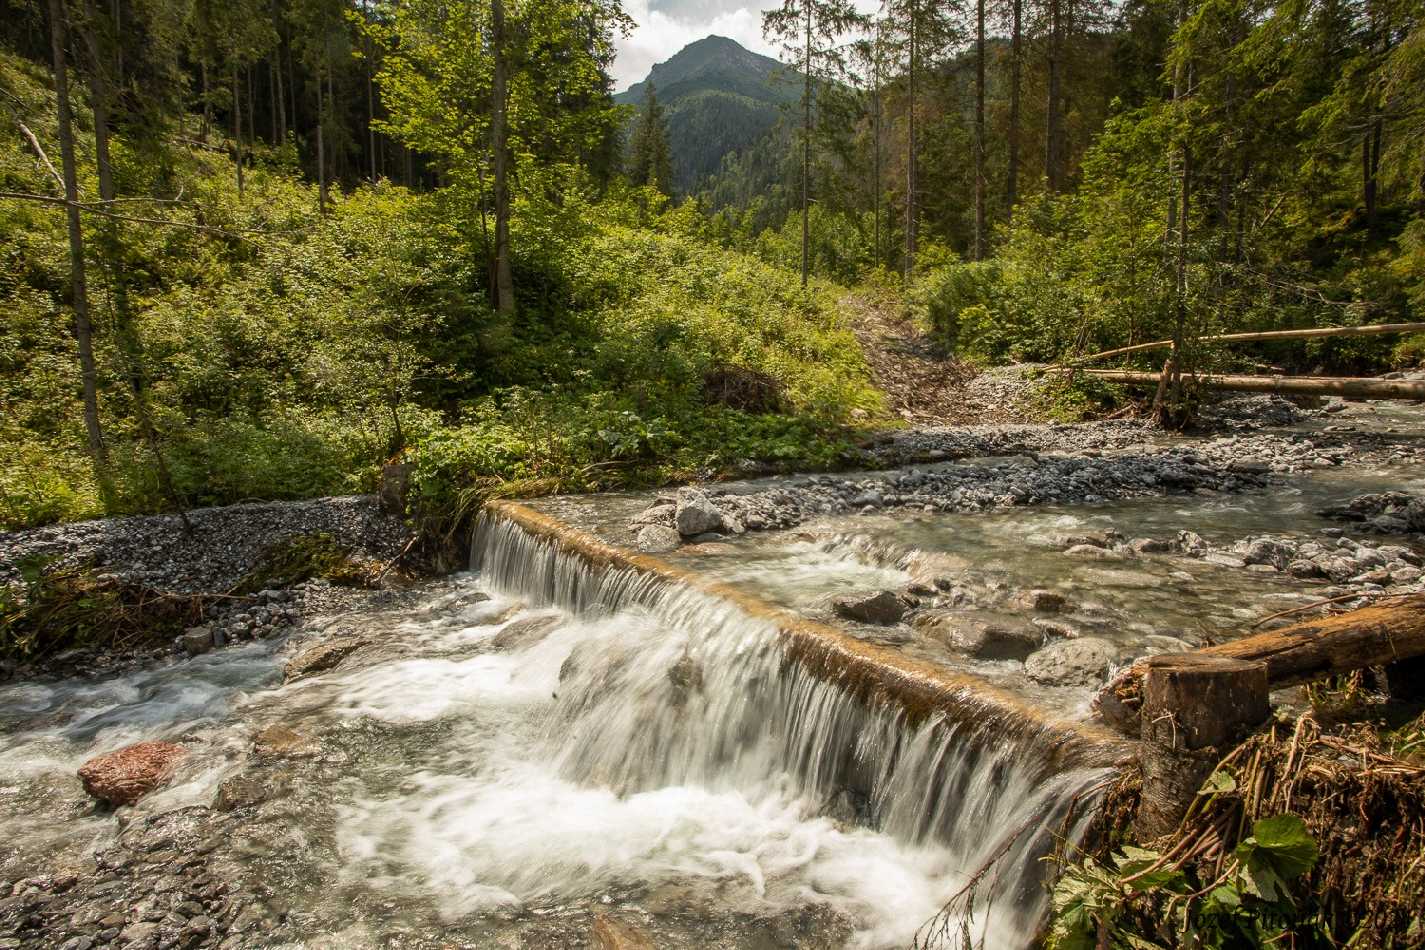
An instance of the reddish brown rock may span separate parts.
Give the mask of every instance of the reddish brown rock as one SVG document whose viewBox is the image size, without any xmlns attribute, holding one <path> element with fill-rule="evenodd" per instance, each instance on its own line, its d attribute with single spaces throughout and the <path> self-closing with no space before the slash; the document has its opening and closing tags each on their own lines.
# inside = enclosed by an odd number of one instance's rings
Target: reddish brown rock
<svg viewBox="0 0 1425 950">
<path fill-rule="evenodd" d="M 168 742 L 148 741 L 134 744 L 87 761 L 77 772 L 87 794 L 116 806 L 131 804 L 161 785 L 170 778 L 178 762 L 187 752 L 182 747 Z"/>
</svg>

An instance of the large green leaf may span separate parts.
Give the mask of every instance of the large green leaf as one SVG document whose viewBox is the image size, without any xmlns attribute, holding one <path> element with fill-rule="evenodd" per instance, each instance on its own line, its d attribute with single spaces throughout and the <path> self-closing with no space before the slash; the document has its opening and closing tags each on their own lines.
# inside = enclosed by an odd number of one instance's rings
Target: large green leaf
<svg viewBox="0 0 1425 950">
<path fill-rule="evenodd" d="M 1318 848 L 1302 820 L 1293 814 L 1262 819 L 1254 823 L 1252 836 L 1240 843 L 1234 853 L 1240 863 L 1242 880 L 1247 892 L 1268 901 L 1289 899 L 1286 887 L 1288 883 L 1311 869 L 1318 858 Z"/>
</svg>

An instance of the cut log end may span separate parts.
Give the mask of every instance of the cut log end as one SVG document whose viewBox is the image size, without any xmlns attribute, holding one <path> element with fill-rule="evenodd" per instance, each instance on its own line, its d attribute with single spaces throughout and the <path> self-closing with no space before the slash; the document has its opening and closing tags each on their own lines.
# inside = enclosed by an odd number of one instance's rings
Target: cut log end
<svg viewBox="0 0 1425 950">
<path fill-rule="evenodd" d="M 1270 717 L 1270 705 L 1267 669 L 1264 663 L 1192 653 L 1162 655 L 1149 658 L 1144 665 L 1144 683 L 1141 727 L 1143 740 L 1174 750 L 1193 750 L 1223 746 L 1239 739 Z"/>
</svg>

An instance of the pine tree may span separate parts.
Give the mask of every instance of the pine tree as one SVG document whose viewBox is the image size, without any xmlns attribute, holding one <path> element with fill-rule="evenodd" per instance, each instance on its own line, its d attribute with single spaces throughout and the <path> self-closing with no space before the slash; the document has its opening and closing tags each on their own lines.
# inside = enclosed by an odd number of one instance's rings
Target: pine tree
<svg viewBox="0 0 1425 950">
<path fill-rule="evenodd" d="M 654 85 L 651 80 L 647 84 L 644 107 L 630 141 L 629 178 L 634 185 L 655 187 L 660 193 L 671 194 L 672 169 L 663 108 L 657 99 Z"/>
<path fill-rule="evenodd" d="M 845 73 L 844 49 L 840 42 L 842 35 L 866 22 L 866 18 L 856 12 L 849 0 L 783 0 L 781 8 L 763 13 L 763 30 L 765 35 L 781 40 L 785 52 L 799 61 L 803 78 L 801 143 L 802 147 L 801 203 L 802 225 L 801 248 L 801 283 L 806 286 L 809 274 L 809 221 L 813 95 L 821 82 L 839 80 Z"/>
</svg>

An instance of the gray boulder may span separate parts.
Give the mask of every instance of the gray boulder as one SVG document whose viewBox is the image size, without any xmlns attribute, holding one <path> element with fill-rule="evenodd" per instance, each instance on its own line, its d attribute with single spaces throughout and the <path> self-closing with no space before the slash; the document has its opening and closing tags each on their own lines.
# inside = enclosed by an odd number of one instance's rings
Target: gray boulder
<svg viewBox="0 0 1425 950">
<path fill-rule="evenodd" d="M 707 533 L 720 532 L 724 529 L 724 518 L 722 512 L 708 498 L 704 492 L 693 488 L 683 488 L 678 491 L 675 516 L 675 528 L 682 537 L 691 537 Z"/>
<path fill-rule="evenodd" d="M 641 528 L 637 535 L 637 549 L 646 553 L 664 553 L 677 549 L 682 542 L 682 536 L 674 528 L 656 524 L 648 524 Z"/>
<path fill-rule="evenodd" d="M 1044 637 L 1038 632 L 974 618 L 959 617 L 952 614 L 939 614 L 917 624 L 925 632 L 934 636 L 950 648 L 980 659 L 993 660 L 1023 660 L 1041 646 Z"/>
<path fill-rule="evenodd" d="M 1083 637 L 1075 639 L 1056 641 L 1031 655 L 1025 662 L 1025 673 L 1034 681 L 1048 685 L 1075 686 L 1095 686 L 1100 684 L 1117 658 L 1117 650 L 1110 641 L 1094 637 Z"/>
<path fill-rule="evenodd" d="M 296 656 L 287 663 L 284 673 L 284 681 L 288 682 L 334 668 L 348 656 L 368 643 L 367 639 L 356 637 L 338 637 L 318 644 L 309 648 Z"/>
<path fill-rule="evenodd" d="M 886 590 L 872 595 L 854 595 L 838 597 L 833 600 L 832 609 L 839 617 L 857 622 L 880 625 L 890 625 L 900 622 L 908 607 L 895 592 Z"/>
</svg>

